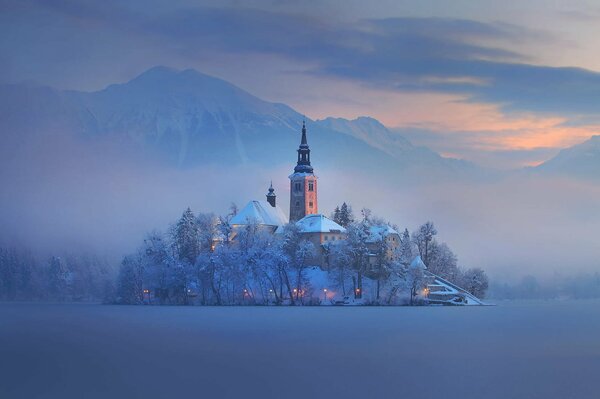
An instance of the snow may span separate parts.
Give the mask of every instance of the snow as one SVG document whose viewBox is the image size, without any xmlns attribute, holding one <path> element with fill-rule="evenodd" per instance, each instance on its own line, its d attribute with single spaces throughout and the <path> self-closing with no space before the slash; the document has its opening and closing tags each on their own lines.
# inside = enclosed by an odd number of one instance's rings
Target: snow
<svg viewBox="0 0 600 399">
<path fill-rule="evenodd" d="M 261 225 L 276 226 L 282 226 L 288 223 L 288 220 L 283 211 L 278 206 L 273 207 L 266 201 L 261 201 L 253 200 L 248 203 L 237 215 L 232 218 L 230 223 L 234 226 L 239 225 L 245 225 L 251 222 L 255 222 Z"/>
<path fill-rule="evenodd" d="M 371 242 L 381 241 L 381 239 L 386 237 L 391 234 L 401 235 L 394 229 L 388 225 L 374 225 L 369 227 L 369 233 L 370 237 L 368 241 Z"/>
<path fill-rule="evenodd" d="M 301 232 L 306 233 L 324 233 L 339 232 L 343 233 L 347 230 L 332 220 L 321 214 L 311 214 L 313 215 L 308 215 L 296 222 L 296 225 L 300 228 Z"/>
<path fill-rule="evenodd" d="M 410 265 L 411 268 L 416 268 L 418 267 L 423 269 L 427 269 L 426 265 L 424 263 L 419 255 L 413 259 L 413 260 Z"/>
</svg>

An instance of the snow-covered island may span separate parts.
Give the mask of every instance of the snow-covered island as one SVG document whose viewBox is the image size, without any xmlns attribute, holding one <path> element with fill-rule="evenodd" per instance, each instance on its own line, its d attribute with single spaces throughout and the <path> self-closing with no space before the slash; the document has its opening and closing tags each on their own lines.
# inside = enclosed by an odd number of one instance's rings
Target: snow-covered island
<svg viewBox="0 0 600 399">
<path fill-rule="evenodd" d="M 319 213 L 317 177 L 311 164 L 306 128 L 303 123 L 297 163 L 290 178 L 289 219 L 277 203 L 277 196 L 271 183 L 265 201 L 253 200 L 240 210 L 233 204 L 228 215 L 200 214 L 195 216 L 189 207 L 166 234 L 150 233 L 137 253 L 124 257 L 112 301 L 126 304 L 266 305 L 482 305 L 488 282 L 485 272 L 479 268 L 464 270 L 458 267 L 456 257 L 447 245 L 436 240 L 437 230 L 432 222 L 425 223 L 411 234 L 406 228 L 402 231 L 395 225 L 372 215 L 369 209 L 362 209 L 360 220 L 355 220 L 351 206 L 343 202 L 329 217 Z"/>
</svg>

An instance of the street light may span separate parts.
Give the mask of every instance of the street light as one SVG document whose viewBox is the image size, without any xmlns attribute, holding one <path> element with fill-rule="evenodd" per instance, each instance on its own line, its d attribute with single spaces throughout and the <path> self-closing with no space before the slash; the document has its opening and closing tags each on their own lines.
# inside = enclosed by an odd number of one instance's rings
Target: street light
<svg viewBox="0 0 600 399">
<path fill-rule="evenodd" d="M 324 295 L 324 299 L 326 302 L 327 298 L 327 290 L 328 292 L 327 288 L 325 288 L 323 289 Z"/>
</svg>

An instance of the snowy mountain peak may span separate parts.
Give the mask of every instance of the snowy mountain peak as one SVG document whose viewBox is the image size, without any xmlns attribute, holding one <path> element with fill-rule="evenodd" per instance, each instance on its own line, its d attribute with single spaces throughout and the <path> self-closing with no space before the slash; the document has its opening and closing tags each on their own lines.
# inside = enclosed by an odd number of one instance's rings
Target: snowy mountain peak
<svg viewBox="0 0 600 399">
<path fill-rule="evenodd" d="M 600 178 L 600 135 L 595 135 L 584 142 L 562 150 L 553 158 L 538 166 L 535 170 L 545 173 L 568 175 L 584 178 Z"/>
</svg>

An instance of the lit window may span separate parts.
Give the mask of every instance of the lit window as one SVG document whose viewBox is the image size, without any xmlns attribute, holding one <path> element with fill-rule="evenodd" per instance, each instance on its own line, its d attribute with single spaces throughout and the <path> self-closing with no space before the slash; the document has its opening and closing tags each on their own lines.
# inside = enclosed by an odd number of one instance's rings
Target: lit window
<svg viewBox="0 0 600 399">
<path fill-rule="evenodd" d="M 314 191 L 314 180 L 313 182 L 312 180 L 308 182 L 308 191 Z"/>
</svg>

